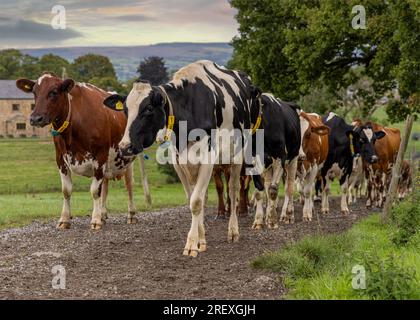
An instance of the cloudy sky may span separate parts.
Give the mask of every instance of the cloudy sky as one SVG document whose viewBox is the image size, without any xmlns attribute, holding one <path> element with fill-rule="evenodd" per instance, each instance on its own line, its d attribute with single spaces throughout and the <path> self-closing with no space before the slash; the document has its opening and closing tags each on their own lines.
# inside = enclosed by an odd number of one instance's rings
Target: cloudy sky
<svg viewBox="0 0 420 320">
<path fill-rule="evenodd" d="M 74 46 L 136 45 L 151 44 L 165 42 L 229 42 L 236 33 L 237 25 L 234 17 L 235 11 L 230 6 L 227 0 L 13 0 L 0 0 L 0 48 L 14 47 L 19 48 Z M 66 30 L 54 30 L 50 25 L 55 15 L 51 11 L 56 4 L 64 7 L 66 11 Z"/>
</svg>

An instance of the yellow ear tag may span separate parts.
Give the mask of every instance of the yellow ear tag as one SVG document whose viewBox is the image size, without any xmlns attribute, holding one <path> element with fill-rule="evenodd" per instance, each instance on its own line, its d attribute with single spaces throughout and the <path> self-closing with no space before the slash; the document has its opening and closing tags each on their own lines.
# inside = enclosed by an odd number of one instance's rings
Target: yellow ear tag
<svg viewBox="0 0 420 320">
<path fill-rule="evenodd" d="M 122 102 L 120 100 L 116 105 L 116 110 L 123 110 L 124 108 L 124 106 Z"/>
<path fill-rule="evenodd" d="M 31 86 L 29 85 L 25 85 L 24 88 L 28 90 L 31 90 Z"/>
</svg>

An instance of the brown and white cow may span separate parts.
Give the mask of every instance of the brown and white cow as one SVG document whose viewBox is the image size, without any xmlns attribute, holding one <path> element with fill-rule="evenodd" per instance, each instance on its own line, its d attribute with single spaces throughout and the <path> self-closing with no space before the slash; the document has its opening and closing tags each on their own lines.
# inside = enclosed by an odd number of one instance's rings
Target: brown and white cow
<svg viewBox="0 0 420 320">
<path fill-rule="evenodd" d="M 381 131 L 385 133 L 385 135 L 382 139 L 376 140 L 374 146 L 375 152 L 379 160 L 377 163 L 371 164 L 365 163 L 365 167 L 366 177 L 368 181 L 367 192 L 367 201 L 366 205 L 369 209 L 374 205 L 380 208 L 383 206 L 385 200 L 388 184 L 389 186 L 391 170 L 396 160 L 401 142 L 401 135 L 399 129 L 391 128 L 386 128 L 374 122 L 368 122 L 364 125 L 372 128 L 374 132 Z M 360 126 L 360 121 L 356 121 L 355 124 Z"/>
<path fill-rule="evenodd" d="M 135 213 L 136 209 L 133 200 L 133 162 L 136 157 L 123 157 L 118 145 L 124 133 L 127 121 L 124 114 L 110 110 L 104 106 L 103 102 L 110 94 L 90 84 L 78 83 L 71 79 L 62 80 L 54 74 L 45 73 L 36 81 L 21 79 L 17 80 L 16 84 L 18 88 L 25 92 L 35 94 L 35 107 L 30 118 L 31 125 L 39 127 L 52 126 L 52 132 L 56 153 L 56 160 L 59 170 L 64 198 L 62 211 L 58 226 L 59 229 L 69 229 L 71 216 L 70 203 L 73 188 L 72 181 L 72 173 L 78 175 L 92 178 L 90 190 L 93 200 L 93 208 L 91 226 L 93 230 L 100 230 L 107 217 L 106 201 L 108 192 L 108 182 L 112 179 L 119 179 L 124 177 L 129 199 L 128 211 L 129 209 L 128 224 L 136 223 Z"/>
<path fill-rule="evenodd" d="M 328 156 L 328 146 L 329 148 L 328 136 L 330 129 L 324 125 L 320 116 L 316 114 L 308 114 L 304 112 L 300 112 L 300 119 L 302 142 L 299 154 L 299 162 L 297 174 L 300 184 L 300 192 L 304 199 L 303 216 L 303 221 L 312 221 L 314 206 L 314 191 L 316 178 L 319 174 L 322 167 Z"/>
<path fill-rule="evenodd" d="M 231 204 L 229 192 L 230 170 L 230 166 L 226 165 L 214 165 L 213 176 L 215 182 L 218 199 L 218 210 L 217 214 L 216 219 L 222 218 L 226 218 L 226 216 L 230 216 L 231 210 Z M 251 176 L 247 176 L 245 173 L 245 166 L 243 166 L 240 181 L 240 187 L 238 209 L 238 214 L 241 216 L 248 214 L 248 208 L 250 204 L 249 196 L 250 184 L 252 179 Z M 225 191 L 225 184 L 226 186 L 226 194 Z M 223 177 L 224 175 L 225 181 L 224 181 Z M 226 202 L 224 201 L 226 196 Z"/>
<path fill-rule="evenodd" d="M 401 177 L 400 177 L 398 185 L 398 196 L 399 200 L 403 200 L 412 190 L 413 171 L 409 161 L 405 160 L 404 161 L 402 167 Z"/>
</svg>

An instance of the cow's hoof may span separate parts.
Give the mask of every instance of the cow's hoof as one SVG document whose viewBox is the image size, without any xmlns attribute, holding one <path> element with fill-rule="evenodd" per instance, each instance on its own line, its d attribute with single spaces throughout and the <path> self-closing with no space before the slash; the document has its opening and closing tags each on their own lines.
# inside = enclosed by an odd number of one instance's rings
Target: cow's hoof
<svg viewBox="0 0 420 320">
<path fill-rule="evenodd" d="M 231 243 L 235 243 L 239 241 L 239 234 L 237 233 L 229 233 L 228 236 L 228 242 Z"/>
<path fill-rule="evenodd" d="M 103 227 L 102 223 L 91 223 L 91 230 L 97 231 L 102 229 L 102 225 Z"/>
<path fill-rule="evenodd" d="M 198 250 L 200 253 L 205 252 L 207 251 L 207 247 L 206 243 L 202 243 L 204 244 L 199 244 L 199 250 Z"/>
<path fill-rule="evenodd" d="M 263 228 L 263 224 L 261 223 L 254 223 L 252 227 L 252 229 L 257 230 L 262 230 Z"/>
<path fill-rule="evenodd" d="M 136 224 L 138 223 L 138 219 L 135 217 L 131 217 L 127 219 L 127 224 L 132 225 L 132 224 Z"/>
<path fill-rule="evenodd" d="M 62 230 L 66 230 L 70 229 L 71 223 L 69 222 L 61 222 L 57 225 L 57 229 Z"/>
<path fill-rule="evenodd" d="M 321 211 L 322 215 L 328 215 L 329 213 L 329 209 L 324 209 Z"/>
<path fill-rule="evenodd" d="M 310 217 L 303 217 L 303 222 L 311 222 L 312 220 L 312 218 Z"/>
<path fill-rule="evenodd" d="M 349 210 L 341 210 L 342 215 L 346 216 L 350 214 Z"/>
<path fill-rule="evenodd" d="M 267 229 L 274 230 L 279 229 L 279 225 L 280 224 L 276 223 L 270 222 L 272 223 L 268 223 L 267 227 L 269 228 Z"/>
<path fill-rule="evenodd" d="M 185 256 L 189 256 L 195 258 L 198 256 L 198 250 L 194 250 L 184 249 L 183 255 Z"/>
</svg>

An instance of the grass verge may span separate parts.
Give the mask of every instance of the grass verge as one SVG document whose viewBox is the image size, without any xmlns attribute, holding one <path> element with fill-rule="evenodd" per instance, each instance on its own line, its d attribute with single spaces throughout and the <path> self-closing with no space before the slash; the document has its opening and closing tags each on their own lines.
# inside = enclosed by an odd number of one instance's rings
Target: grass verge
<svg viewBox="0 0 420 320">
<path fill-rule="evenodd" d="M 409 199 L 393 210 L 394 216 L 393 222 L 387 225 L 381 224 L 378 215 L 371 216 L 354 225 L 350 230 L 342 234 L 310 236 L 290 245 L 279 251 L 268 253 L 256 259 L 252 264 L 255 268 L 266 269 L 279 273 L 283 276 L 284 283 L 290 292 L 284 298 L 292 299 L 420 299 L 420 225 L 410 224 L 407 228 L 406 224 L 401 224 L 403 212 L 413 215 L 413 211 L 420 217 L 420 209 L 414 199 Z M 400 233 L 404 233 L 404 242 L 395 241 Z M 365 284 L 365 289 L 354 289 L 353 283 L 360 288 Z M 364 272 L 356 274 L 362 265 Z"/>
</svg>

